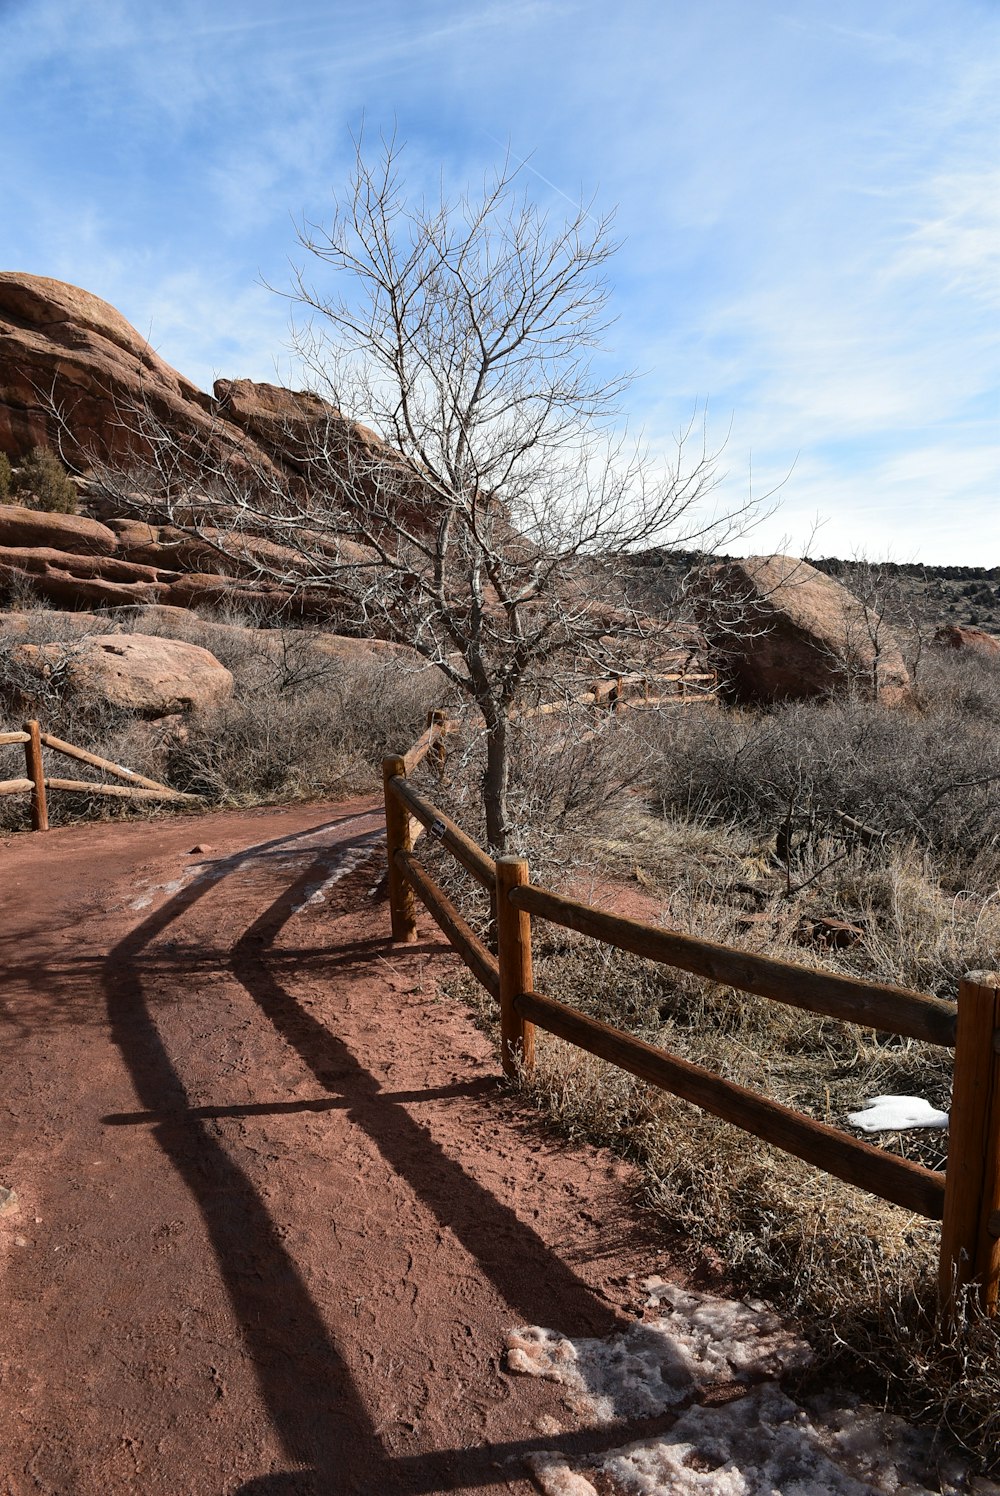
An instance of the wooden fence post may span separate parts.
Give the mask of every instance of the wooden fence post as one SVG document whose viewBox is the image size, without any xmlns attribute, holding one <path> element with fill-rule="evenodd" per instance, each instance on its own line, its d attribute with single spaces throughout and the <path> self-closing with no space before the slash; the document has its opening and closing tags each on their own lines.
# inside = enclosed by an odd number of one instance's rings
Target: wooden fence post
<svg viewBox="0 0 1000 1496">
<path fill-rule="evenodd" d="M 1000 1279 L 1000 972 L 970 972 L 960 984 L 944 1210 L 942 1226 L 939 1288 L 946 1319 L 950 1319 L 958 1293 L 972 1283 L 979 1284 L 979 1303 L 988 1314 L 996 1314 Z"/>
<path fill-rule="evenodd" d="M 33 781 L 30 806 L 32 827 L 36 831 L 45 831 L 49 830 L 40 727 L 38 720 L 30 720 L 24 724 L 23 730 L 29 734 L 29 740 L 25 745 L 27 777 Z"/>
<path fill-rule="evenodd" d="M 417 939 L 415 894 L 395 862 L 396 850 L 412 851 L 410 814 L 393 792 L 390 781 L 396 777 L 406 778 L 405 759 L 400 755 L 384 757 L 382 765 L 385 799 L 385 813 L 388 871 L 388 888 L 392 935 L 393 941 L 411 943 Z"/>
<path fill-rule="evenodd" d="M 531 1070 L 534 1065 L 534 1025 L 524 1021 L 513 1005 L 516 998 L 533 990 L 531 926 L 529 913 L 514 908 L 507 897 L 511 889 L 530 882 L 528 861 L 514 857 L 501 857 L 496 860 L 496 913 L 500 990 L 501 1048 L 502 1069 L 507 1076 L 516 1075 L 519 1069 Z"/>
<path fill-rule="evenodd" d="M 429 755 L 439 778 L 443 778 L 447 756 L 446 743 L 446 735 L 447 714 L 444 709 L 436 708 L 428 712 L 427 725 L 438 729 L 438 735 L 429 749 Z"/>
</svg>

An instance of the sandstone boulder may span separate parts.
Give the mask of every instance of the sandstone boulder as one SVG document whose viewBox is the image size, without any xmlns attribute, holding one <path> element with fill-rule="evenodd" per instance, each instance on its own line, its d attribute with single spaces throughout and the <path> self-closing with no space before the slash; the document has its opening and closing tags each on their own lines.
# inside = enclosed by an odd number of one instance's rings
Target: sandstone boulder
<svg viewBox="0 0 1000 1496">
<path fill-rule="evenodd" d="M 81 555 L 109 556 L 117 550 L 118 540 L 110 527 L 80 515 L 70 515 L 40 511 L 12 504 L 0 504 L 0 547 L 45 547 Z"/>
<path fill-rule="evenodd" d="M 14 663 L 44 677 L 57 668 L 64 673 L 69 693 L 89 702 L 103 702 L 150 719 L 211 707 L 228 699 L 233 689 L 233 677 L 206 648 L 185 642 L 140 634 L 102 634 L 64 643 L 18 645 L 13 652 Z"/>
<path fill-rule="evenodd" d="M 853 690 L 892 706 L 907 699 L 909 678 L 898 643 L 887 626 L 840 583 L 804 562 L 788 556 L 771 555 L 721 563 L 703 568 L 693 580 L 692 592 L 698 617 L 723 681 L 734 700 L 750 704 L 830 696 Z"/>
<path fill-rule="evenodd" d="M 217 380 L 213 387 L 220 416 L 247 434 L 251 440 L 270 454 L 279 465 L 297 472 L 307 472 L 317 449 L 323 451 L 323 463 L 351 474 L 353 483 L 383 503 L 388 498 L 398 513 L 419 528 L 426 499 L 424 484 L 394 449 L 369 428 L 345 416 L 317 394 L 308 391 L 296 392 L 277 386 L 245 380 Z"/>
<path fill-rule="evenodd" d="M 935 644 L 968 654 L 994 659 L 1000 658 L 1000 638 L 972 625 L 964 625 L 950 624 L 937 629 L 934 638 Z"/>
<path fill-rule="evenodd" d="M 305 465 L 311 445 L 317 436 L 322 437 L 329 429 L 348 425 L 334 407 L 313 392 L 288 390 L 283 387 L 247 379 L 220 379 L 215 381 L 213 390 L 220 415 L 243 431 L 266 450 L 299 469 Z M 378 438 L 366 428 L 355 425 L 354 430 L 377 446 Z"/>
</svg>

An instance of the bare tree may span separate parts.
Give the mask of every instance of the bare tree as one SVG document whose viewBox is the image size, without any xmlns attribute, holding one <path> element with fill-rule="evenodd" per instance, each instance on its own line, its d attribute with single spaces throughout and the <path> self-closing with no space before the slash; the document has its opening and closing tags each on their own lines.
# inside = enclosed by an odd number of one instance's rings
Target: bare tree
<svg viewBox="0 0 1000 1496">
<path fill-rule="evenodd" d="M 308 226 L 299 235 L 312 267 L 333 284 L 329 295 L 298 271 L 291 299 L 307 314 L 295 342 L 329 413 L 286 439 L 295 472 L 248 467 L 238 454 L 204 443 L 196 454 L 169 440 L 149 412 L 140 413 L 153 465 L 117 478 L 121 495 L 141 491 L 231 555 L 238 549 L 264 573 L 303 588 L 327 590 L 355 630 L 406 644 L 436 666 L 485 721 L 487 748 L 482 791 L 488 839 L 497 850 L 507 845 L 511 721 L 533 685 L 596 669 L 619 670 L 658 630 L 630 604 L 626 582 L 629 553 L 658 544 L 719 545 L 746 526 L 756 503 L 722 515 L 705 510 L 718 478 L 718 453 L 683 431 L 669 460 L 656 461 L 614 432 L 626 379 L 602 372 L 599 341 L 608 324 L 605 268 L 614 250 L 608 218 L 595 218 L 585 205 L 557 227 L 526 197 L 518 172 L 505 163 L 477 196 L 430 204 L 404 196 L 397 145 L 385 142 L 372 164 L 358 146 L 352 177 L 328 228 Z M 286 560 L 263 554 L 254 536 L 282 543 Z M 377 436 L 339 413 L 370 423 Z"/>
</svg>

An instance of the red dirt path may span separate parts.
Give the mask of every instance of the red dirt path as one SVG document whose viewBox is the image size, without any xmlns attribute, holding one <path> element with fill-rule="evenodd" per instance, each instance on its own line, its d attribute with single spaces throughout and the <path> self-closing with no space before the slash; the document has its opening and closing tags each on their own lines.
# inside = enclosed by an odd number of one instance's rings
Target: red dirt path
<svg viewBox="0 0 1000 1496">
<path fill-rule="evenodd" d="M 269 1496 L 534 1490 L 521 1461 L 532 1448 L 599 1449 L 631 1431 L 581 1428 L 554 1385 L 506 1376 L 500 1363 L 506 1330 L 525 1321 L 552 1325 L 569 1334 L 606 1334 L 630 1317 L 628 1273 L 670 1269 L 627 1199 L 625 1170 L 605 1153 L 558 1142 L 498 1083 L 492 1048 L 465 1013 L 439 999 L 435 983 L 448 960 L 426 915 L 416 947 L 392 948 L 378 885 L 385 853 L 374 801 L 68 828 L 6 842 L 0 931 L 2 1062 L 0 1183 L 16 1189 L 19 1206 L 0 1215 L 0 1268 L 5 1305 L 0 1332 L 0 1487 L 7 1496 Z"/>
</svg>

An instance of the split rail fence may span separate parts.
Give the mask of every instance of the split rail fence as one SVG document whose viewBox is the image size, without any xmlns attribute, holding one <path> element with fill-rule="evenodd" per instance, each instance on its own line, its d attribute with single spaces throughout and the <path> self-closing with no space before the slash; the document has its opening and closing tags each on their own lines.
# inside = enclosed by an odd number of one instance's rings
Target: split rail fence
<svg viewBox="0 0 1000 1496">
<path fill-rule="evenodd" d="M 405 943 L 416 939 L 416 897 L 421 901 L 475 977 L 499 1004 L 502 1067 L 509 1076 L 534 1066 L 535 1028 L 541 1028 L 873 1195 L 942 1224 L 938 1291 L 947 1317 L 962 1292 L 973 1288 L 986 1311 L 996 1313 L 1000 1283 L 1000 973 L 970 973 L 960 985 L 957 1005 L 934 996 L 836 974 L 734 948 L 613 914 L 531 883 L 528 861 L 515 857 L 492 858 L 410 783 L 410 775 L 427 755 L 442 765 L 449 724 L 443 712 L 434 712 L 427 730 L 407 753 L 383 759 L 392 939 Z M 955 1050 L 947 1170 L 941 1172 L 889 1153 L 535 991 L 532 967 L 532 917 L 582 933 L 608 945 L 757 996 L 877 1030 Z M 491 897 L 496 935 L 496 954 L 487 948 L 415 854 L 415 843 L 425 829 Z"/>
<path fill-rule="evenodd" d="M 157 781 L 76 746 L 42 730 L 36 719 L 26 722 L 22 731 L 0 732 L 0 746 L 24 744 L 27 777 L 0 781 L 0 796 L 22 793 L 29 793 L 32 830 L 48 831 L 47 791 L 81 792 L 99 796 L 137 800 L 199 803 L 199 797 L 179 792 Z M 107 773 L 126 782 L 117 784 L 104 784 L 94 781 L 45 776 L 43 748 Z"/>
</svg>

